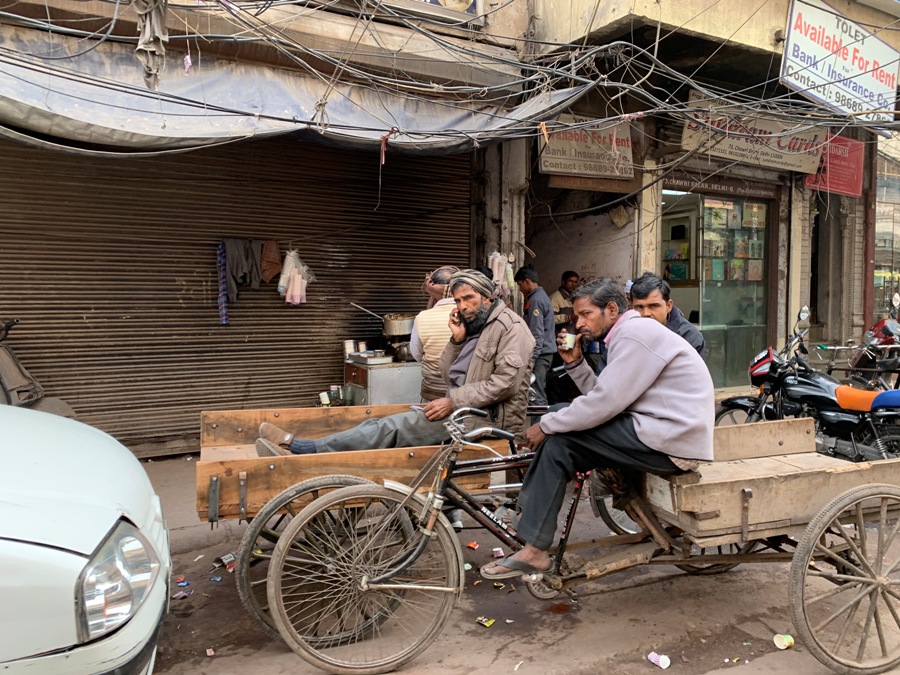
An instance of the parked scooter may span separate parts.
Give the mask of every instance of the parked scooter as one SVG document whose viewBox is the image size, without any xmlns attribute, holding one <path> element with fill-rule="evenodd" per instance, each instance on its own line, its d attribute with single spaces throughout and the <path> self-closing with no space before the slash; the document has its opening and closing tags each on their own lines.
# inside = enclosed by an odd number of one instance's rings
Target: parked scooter
<svg viewBox="0 0 900 675">
<path fill-rule="evenodd" d="M 869 461 L 900 457 L 900 390 L 882 391 L 865 391 L 844 384 L 830 375 L 814 370 L 804 358 L 808 351 L 803 341 L 809 329 L 798 330 L 799 323 L 808 319 L 809 311 L 805 306 L 799 314 L 792 336 L 783 349 L 776 353 L 771 346 L 755 357 L 749 367 L 750 383 L 760 391 L 759 396 L 745 396 L 726 399 L 717 410 L 716 423 L 740 423 L 796 417 L 811 417 L 816 421 L 818 451 L 855 461 Z"/>
<path fill-rule="evenodd" d="M 44 396 L 44 389 L 19 361 L 7 339 L 10 330 L 21 322 L 17 319 L 0 322 L 0 404 L 26 407 L 71 418 L 75 418 L 75 413 L 69 404 L 59 398 Z"/>
</svg>

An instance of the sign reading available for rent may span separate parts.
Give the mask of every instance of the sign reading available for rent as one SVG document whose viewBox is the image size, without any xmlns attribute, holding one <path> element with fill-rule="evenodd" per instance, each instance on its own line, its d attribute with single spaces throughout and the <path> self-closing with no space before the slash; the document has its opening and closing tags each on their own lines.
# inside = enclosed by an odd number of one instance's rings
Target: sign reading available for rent
<svg viewBox="0 0 900 675">
<path fill-rule="evenodd" d="M 822 0 L 792 0 L 788 23 L 780 79 L 786 86 L 841 113 L 852 113 L 858 119 L 875 123 L 892 121 L 895 104 L 900 58 L 897 51 L 868 31 L 848 19 Z"/>
</svg>

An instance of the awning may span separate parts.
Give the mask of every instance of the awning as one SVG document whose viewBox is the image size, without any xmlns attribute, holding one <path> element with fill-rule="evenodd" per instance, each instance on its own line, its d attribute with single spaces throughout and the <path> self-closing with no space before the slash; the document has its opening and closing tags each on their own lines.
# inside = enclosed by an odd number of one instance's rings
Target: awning
<svg viewBox="0 0 900 675">
<path fill-rule="evenodd" d="M 187 73 L 181 54 L 168 51 L 157 93 L 144 87 L 142 67 L 135 59 L 132 45 L 103 42 L 88 51 L 84 41 L 24 28 L 1 26 L 0 35 L 0 133 L 21 140 L 77 152 L 142 153 L 182 150 L 275 134 L 294 134 L 347 147 L 376 148 L 385 144 L 393 150 L 434 154 L 457 153 L 509 138 L 534 133 L 535 125 L 564 111 L 592 85 L 556 90 L 547 88 L 522 95 L 525 101 L 509 107 L 510 98 L 481 104 L 462 103 L 445 98 L 399 95 L 361 84 L 334 83 L 285 70 L 192 54 L 192 67 Z M 78 56 L 62 60 L 45 60 L 35 55 L 72 53 Z"/>
</svg>

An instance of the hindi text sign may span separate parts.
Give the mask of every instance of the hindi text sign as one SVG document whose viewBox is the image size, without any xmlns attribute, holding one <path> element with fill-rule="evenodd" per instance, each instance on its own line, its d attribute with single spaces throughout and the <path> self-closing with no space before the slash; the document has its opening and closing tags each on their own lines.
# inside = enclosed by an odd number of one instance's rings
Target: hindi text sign
<svg viewBox="0 0 900 675">
<path fill-rule="evenodd" d="M 806 187 L 859 198 L 862 194 L 862 186 L 864 166 L 865 146 L 864 142 L 839 136 L 833 136 L 829 135 L 826 146 L 826 151 L 815 174 L 807 175 L 805 181 Z"/>
</svg>

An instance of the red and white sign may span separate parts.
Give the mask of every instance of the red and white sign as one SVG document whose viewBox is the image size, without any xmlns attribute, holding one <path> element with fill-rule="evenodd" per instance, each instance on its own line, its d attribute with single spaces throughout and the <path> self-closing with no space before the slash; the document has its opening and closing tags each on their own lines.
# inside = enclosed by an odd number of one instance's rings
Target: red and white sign
<svg viewBox="0 0 900 675">
<path fill-rule="evenodd" d="M 817 172 L 806 176 L 805 183 L 806 187 L 833 193 L 854 197 L 860 197 L 862 193 L 862 186 L 864 166 L 865 146 L 864 142 L 839 136 L 829 135 L 823 155 Z"/>
</svg>

